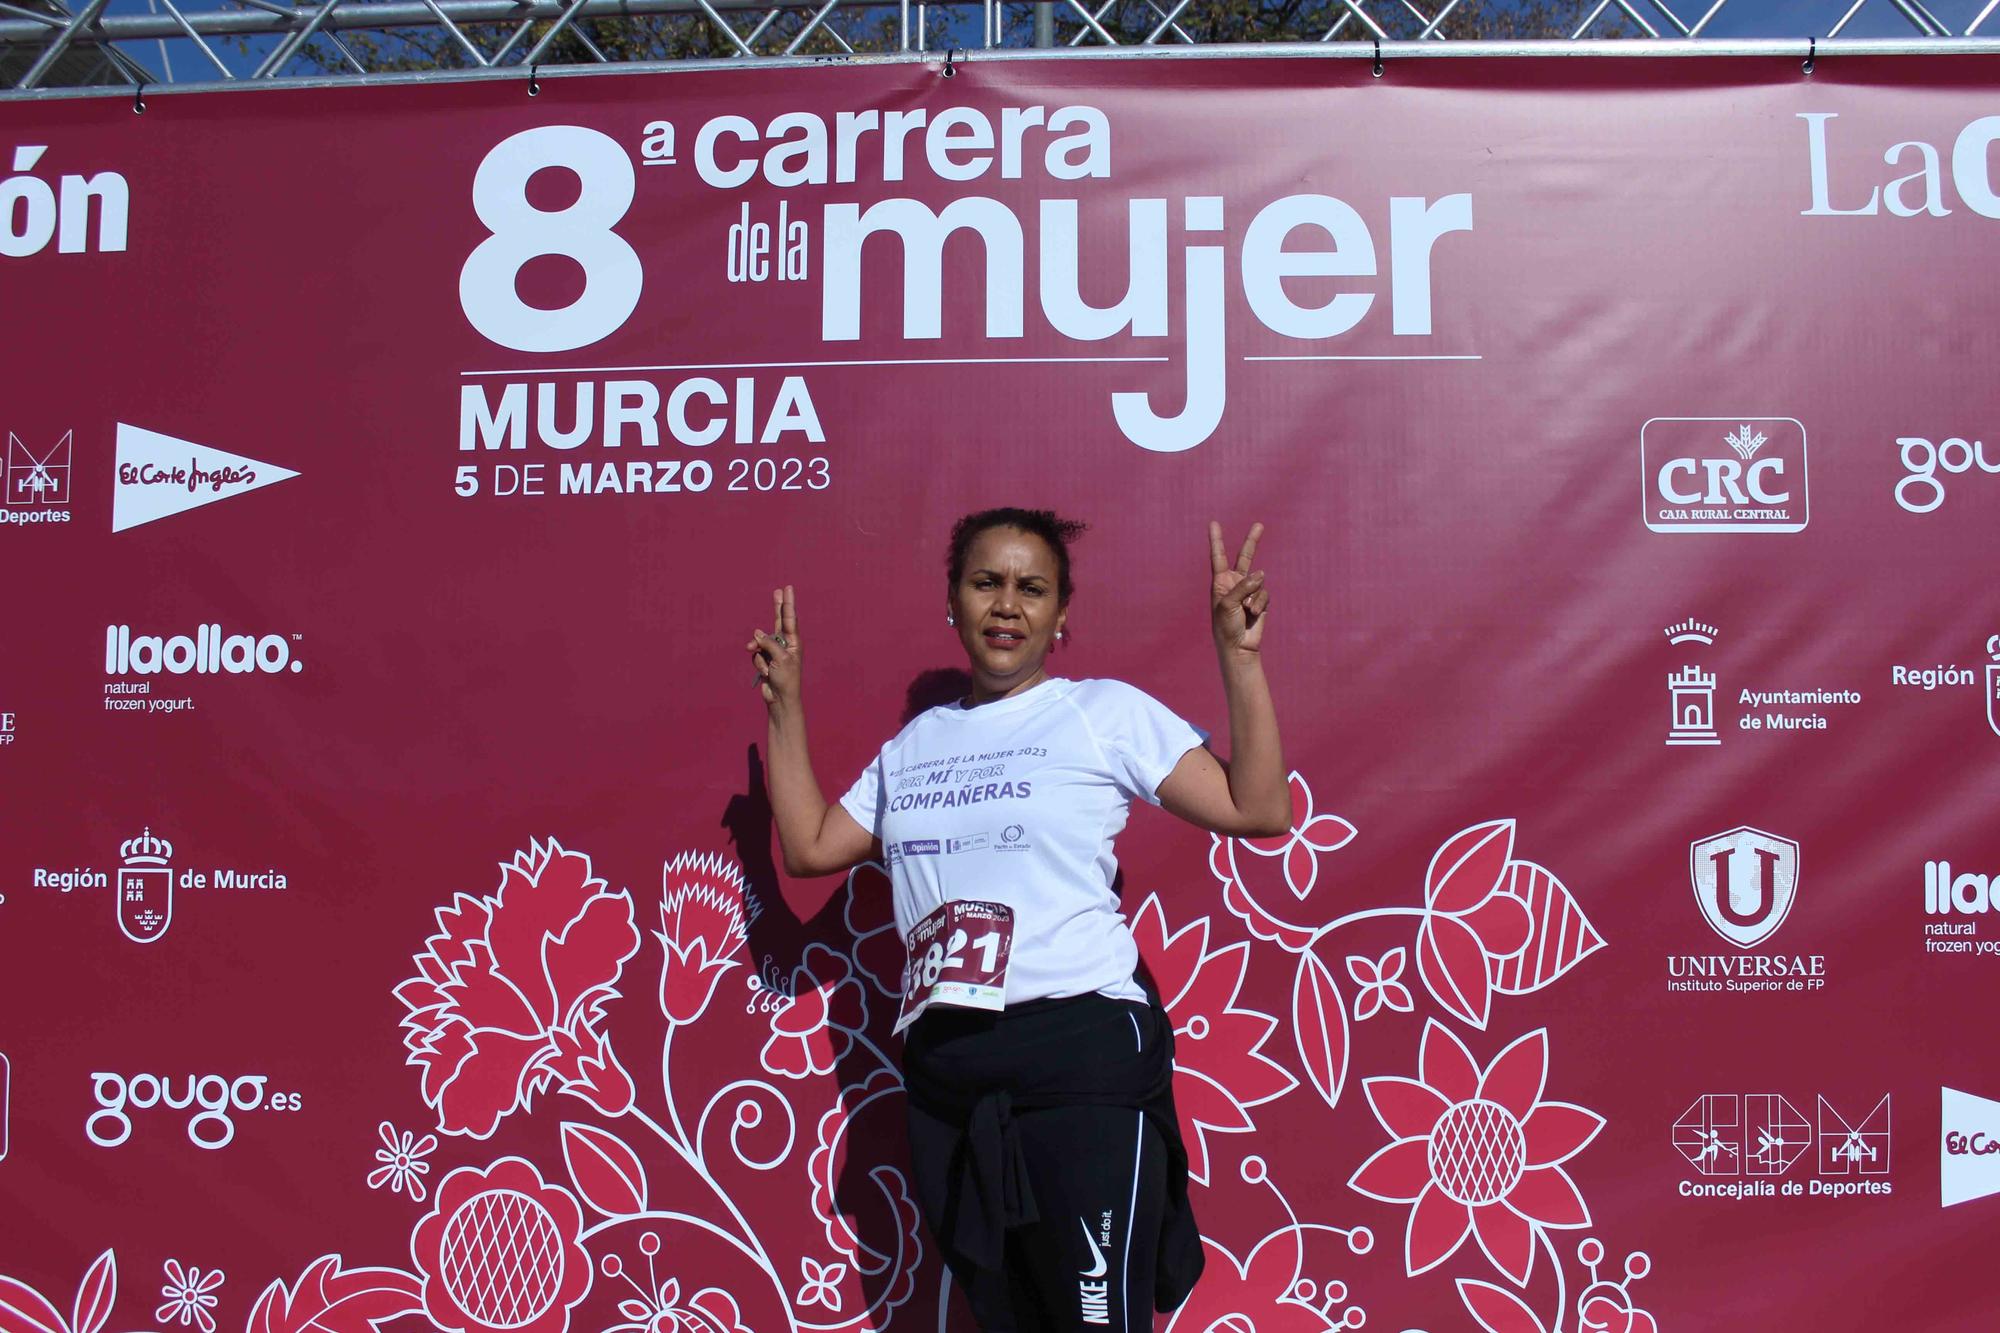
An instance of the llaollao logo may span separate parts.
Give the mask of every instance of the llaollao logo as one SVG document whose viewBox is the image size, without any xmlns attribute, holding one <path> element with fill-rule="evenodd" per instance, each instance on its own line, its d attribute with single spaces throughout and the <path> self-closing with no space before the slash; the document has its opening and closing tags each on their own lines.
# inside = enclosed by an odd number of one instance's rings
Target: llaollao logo
<svg viewBox="0 0 2000 1333">
<path fill-rule="evenodd" d="M 129 623 L 107 626 L 105 648 L 105 671 L 108 676 L 209 674 L 298 673 L 304 664 L 292 654 L 290 641 L 283 634 L 228 634 L 220 624 L 200 624 L 192 634 L 159 635 L 135 632 Z"/>
</svg>

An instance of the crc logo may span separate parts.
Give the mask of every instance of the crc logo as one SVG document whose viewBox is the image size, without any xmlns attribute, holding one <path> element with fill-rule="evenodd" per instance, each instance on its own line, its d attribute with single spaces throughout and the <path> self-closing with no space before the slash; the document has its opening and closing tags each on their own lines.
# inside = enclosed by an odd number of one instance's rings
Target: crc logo
<svg viewBox="0 0 2000 1333">
<path fill-rule="evenodd" d="M 1742 949 L 1751 949 L 1776 933 L 1791 909 L 1798 887 L 1800 848 L 1798 842 L 1746 826 L 1692 842 L 1689 868 L 1697 902 L 1705 920 L 1724 939 Z"/>
<path fill-rule="evenodd" d="M 1804 529 L 1809 519 L 1806 435 L 1802 422 L 1789 418 L 1652 418 L 1641 431 L 1643 518 L 1649 530 L 1666 533 L 1739 531 L 1793 533 Z"/>
</svg>

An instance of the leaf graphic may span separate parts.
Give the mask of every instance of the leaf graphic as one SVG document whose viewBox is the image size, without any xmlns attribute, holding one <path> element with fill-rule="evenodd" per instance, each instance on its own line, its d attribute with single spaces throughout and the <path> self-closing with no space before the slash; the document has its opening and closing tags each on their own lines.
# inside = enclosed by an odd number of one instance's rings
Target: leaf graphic
<svg viewBox="0 0 2000 1333">
<path fill-rule="evenodd" d="M 1292 1024 L 1297 1047 L 1309 1080 L 1330 1107 L 1338 1106 L 1348 1065 L 1348 1022 L 1344 1002 L 1334 975 L 1315 954 L 1302 953 L 1292 995 Z"/>
<path fill-rule="evenodd" d="M 116 1267 L 113 1250 L 107 1249 L 94 1261 L 81 1283 L 75 1299 L 71 1323 L 75 1333 L 99 1333 L 109 1318 L 116 1297 Z"/>
<path fill-rule="evenodd" d="M 0 1276 L 0 1333 L 68 1333 L 58 1310 L 35 1289 L 15 1279 Z"/>
<path fill-rule="evenodd" d="M 284 1284 L 280 1281 L 274 1280 L 265 1288 L 256 1301 L 246 1322 L 247 1333 L 276 1333 L 276 1329 L 282 1318 L 284 1308 L 289 1302 Z"/>
<path fill-rule="evenodd" d="M 1426 874 L 1426 905 L 1440 912 L 1464 912 L 1479 906 L 1502 881 L 1514 843 L 1515 821 L 1508 819 L 1472 826 L 1452 836 L 1435 853 Z"/>
<path fill-rule="evenodd" d="M 1474 1319 L 1489 1333 L 1547 1333 L 1539 1316 L 1519 1298 L 1510 1292 L 1491 1284 L 1462 1278 L 1456 1284 L 1461 1298 Z"/>
<path fill-rule="evenodd" d="M 647 1182 L 642 1164 L 634 1151 L 615 1135 L 605 1130 L 571 1121 L 562 1125 L 563 1152 L 579 1194 L 595 1209 L 611 1217 L 628 1216 L 646 1210 Z"/>
<path fill-rule="evenodd" d="M 1477 935 L 1458 918 L 1436 915 L 1427 917 L 1419 933 L 1418 950 L 1419 975 L 1439 1004 L 1472 1026 L 1484 1031 L 1490 1011 L 1491 990 L 1486 953 Z"/>
<path fill-rule="evenodd" d="M 1527 905 L 1531 929 L 1526 947 L 1510 958 L 1495 960 L 1490 967 L 1493 987 L 1505 994 L 1526 994 L 1549 985 L 1589 955 L 1606 946 L 1568 890 L 1549 870 L 1528 861 L 1512 861 L 1500 891 Z"/>
<path fill-rule="evenodd" d="M 249 1333 L 369 1333 L 392 1319 L 423 1310 L 421 1279 L 402 1270 L 375 1268 L 342 1270 L 339 1254 L 328 1254 L 312 1262 L 289 1293 L 282 1282 L 273 1282 L 260 1296 L 249 1319 Z"/>
</svg>

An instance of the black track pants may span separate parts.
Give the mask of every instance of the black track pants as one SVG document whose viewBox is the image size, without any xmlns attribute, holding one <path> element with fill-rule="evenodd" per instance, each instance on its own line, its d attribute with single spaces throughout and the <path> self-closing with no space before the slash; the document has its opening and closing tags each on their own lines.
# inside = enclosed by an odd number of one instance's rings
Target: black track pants
<svg viewBox="0 0 2000 1333">
<path fill-rule="evenodd" d="M 998 1269 L 976 1265 L 946 1245 L 944 1257 L 985 1333 L 1151 1333 L 1155 1269 L 1167 1169 L 1161 1133 L 1138 1106 L 1084 1104 L 1013 1110 L 1009 1132 L 1017 1138 L 1036 1220 L 1006 1230 L 1003 1262 Z M 905 1061 L 920 1061 L 926 1078 L 948 1082 L 968 1092 L 1047 1086 L 1066 1067 L 1088 1069 L 1095 1080 L 1129 1066 L 1140 1087 L 1148 1064 L 1158 1059 L 1160 1013 L 1145 1005 L 1089 996 L 993 1015 L 933 1010 L 912 1029 Z M 913 1104 L 910 1111 L 913 1172 L 930 1233 L 950 1235 L 960 1209 L 975 1206 L 953 1156 L 965 1151 L 960 1127 Z"/>
</svg>

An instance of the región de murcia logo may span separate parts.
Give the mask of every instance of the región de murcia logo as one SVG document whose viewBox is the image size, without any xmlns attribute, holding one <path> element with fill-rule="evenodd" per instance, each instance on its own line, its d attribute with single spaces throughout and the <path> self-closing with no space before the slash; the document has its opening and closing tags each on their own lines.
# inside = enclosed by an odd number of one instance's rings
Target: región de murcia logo
<svg viewBox="0 0 2000 1333">
<path fill-rule="evenodd" d="M 89 866 L 34 868 L 30 887 L 66 894 L 115 889 L 115 922 L 122 935 L 136 943 L 151 944 L 163 939 L 173 922 L 176 889 L 196 891 L 221 890 L 284 891 L 290 886 L 285 872 L 271 867 L 176 867 L 174 844 L 147 825 L 138 836 L 119 844 L 119 864 L 113 873 Z"/>
</svg>

